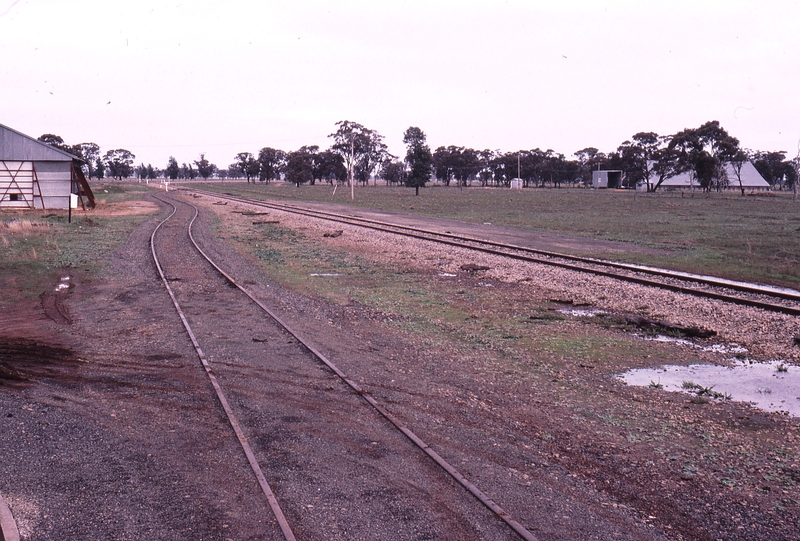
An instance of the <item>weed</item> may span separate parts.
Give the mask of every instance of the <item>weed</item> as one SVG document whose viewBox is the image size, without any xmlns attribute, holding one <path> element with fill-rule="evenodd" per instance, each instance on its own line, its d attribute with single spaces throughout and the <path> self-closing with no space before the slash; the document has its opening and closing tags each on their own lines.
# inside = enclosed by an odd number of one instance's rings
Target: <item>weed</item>
<svg viewBox="0 0 800 541">
<path fill-rule="evenodd" d="M 715 399 L 731 400 L 731 395 L 726 393 L 721 393 L 713 390 L 714 386 L 708 387 L 704 387 L 691 381 L 684 381 L 682 384 L 683 389 L 695 392 L 696 395 L 703 398 L 708 397 Z M 708 402 L 698 401 L 693 400 L 693 402 L 700 403 Z"/>
<path fill-rule="evenodd" d="M 772 390 L 768 388 L 758 388 L 757 391 L 758 393 L 763 394 L 772 394 Z"/>
<path fill-rule="evenodd" d="M 655 382 L 651 380 L 649 386 L 650 388 L 657 389 L 662 389 L 664 388 L 663 384 L 660 383 L 660 379 L 659 382 Z"/>
</svg>

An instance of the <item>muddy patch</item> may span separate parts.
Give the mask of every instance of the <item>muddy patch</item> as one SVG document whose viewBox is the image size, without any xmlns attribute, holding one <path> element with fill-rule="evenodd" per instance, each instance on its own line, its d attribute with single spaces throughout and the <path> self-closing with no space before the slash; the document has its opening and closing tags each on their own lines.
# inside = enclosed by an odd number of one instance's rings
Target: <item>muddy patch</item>
<svg viewBox="0 0 800 541">
<path fill-rule="evenodd" d="M 62 375 L 72 371 L 77 365 L 79 360 L 73 351 L 63 347 L 45 344 L 34 340 L 15 338 L 0 338 L 0 385 L 27 382 L 37 379 Z"/>
</svg>

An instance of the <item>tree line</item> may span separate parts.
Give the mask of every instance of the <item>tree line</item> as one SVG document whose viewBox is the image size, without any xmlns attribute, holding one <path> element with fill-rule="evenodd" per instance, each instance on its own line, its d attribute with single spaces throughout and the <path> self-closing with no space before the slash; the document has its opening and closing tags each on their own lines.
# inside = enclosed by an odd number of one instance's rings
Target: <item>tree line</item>
<svg viewBox="0 0 800 541">
<path fill-rule="evenodd" d="M 434 178 L 446 186 L 509 186 L 516 178 L 525 187 L 591 186 L 593 170 L 619 170 L 623 172 L 622 188 L 641 187 L 651 192 L 657 191 L 667 179 L 682 173 L 689 173 L 697 184 L 705 191 L 733 187 L 745 191 L 742 175 L 743 166 L 749 161 L 774 189 L 795 188 L 800 170 L 800 156 L 788 160 L 785 151 L 758 151 L 745 148 L 716 121 L 707 122 L 697 128 L 688 128 L 670 136 L 650 132 L 639 132 L 607 154 L 591 146 L 577 151 L 572 159 L 551 150 L 532 149 L 509 152 L 488 149 L 478 150 L 461 146 L 440 146 L 431 152 L 425 143 L 425 133 L 413 126 L 403 136 L 408 151 L 404 160 L 388 153 L 380 135 L 356 123 L 341 121 L 337 132 L 331 135 L 335 142 L 328 150 L 320 151 L 318 146 L 304 146 L 290 153 L 266 146 L 256 155 L 240 152 L 228 172 L 252 182 L 282 179 L 292 183 L 347 182 L 349 170 L 355 182 L 366 183 L 373 175 L 390 185 L 399 184 L 421 187 Z M 349 148 L 347 134 L 355 129 L 358 143 L 354 149 Z M 427 174 L 418 168 L 424 163 Z"/>
<path fill-rule="evenodd" d="M 757 151 L 745 148 L 716 121 L 707 122 L 697 128 L 687 128 L 671 136 L 639 131 L 608 154 L 591 147 L 575 151 L 573 160 L 551 150 L 532 149 L 508 152 L 451 145 L 430 150 L 423 130 L 410 126 L 403 135 L 407 153 L 402 159 L 390 154 L 379 133 L 358 123 L 345 120 L 336 123 L 337 130 L 329 136 L 333 143 L 323 151 L 316 145 L 305 145 L 292 152 L 265 146 L 257 153 L 239 152 L 227 168 L 221 169 L 206 159 L 204 154 L 190 164 L 181 164 L 171 155 L 164 170 L 147 165 L 134 166 L 135 156 L 125 149 L 110 150 L 102 155 L 96 143 L 85 143 L 69 146 L 57 135 L 45 134 L 38 139 L 74 154 L 85 161 L 84 172 L 90 177 L 127 178 L 133 176 L 143 179 L 243 178 L 249 183 L 283 180 L 297 185 L 323 182 L 331 184 L 367 184 L 371 178 L 380 179 L 388 185 L 404 185 L 418 189 L 434 179 L 447 186 L 509 186 L 515 178 L 525 187 L 591 186 L 593 170 L 619 170 L 623 172 L 622 188 L 642 187 L 651 192 L 657 191 L 666 179 L 681 173 L 689 173 L 697 184 L 706 191 L 731 187 L 743 189 L 742 168 L 749 160 L 774 189 L 795 188 L 800 170 L 800 156 L 788 160 L 785 151 Z"/>
</svg>

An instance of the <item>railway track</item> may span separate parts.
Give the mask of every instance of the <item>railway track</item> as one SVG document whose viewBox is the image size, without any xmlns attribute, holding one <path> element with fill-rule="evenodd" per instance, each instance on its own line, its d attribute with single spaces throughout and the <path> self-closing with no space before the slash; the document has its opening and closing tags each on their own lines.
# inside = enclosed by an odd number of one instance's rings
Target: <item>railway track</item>
<svg viewBox="0 0 800 541">
<path fill-rule="evenodd" d="M 732 281 L 710 276 L 703 276 L 664 269 L 577 256 L 498 242 L 429 229 L 365 218 L 354 215 L 323 211 L 297 205 L 255 200 L 229 194 L 192 189 L 193 192 L 226 200 L 374 230 L 481 252 L 527 262 L 543 264 L 658 288 L 703 298 L 707 298 L 795 316 L 800 315 L 800 291 Z"/>
<path fill-rule="evenodd" d="M 448 534 L 467 539 L 478 529 L 491 539 L 537 538 L 457 470 L 393 414 L 269 308 L 256 295 L 219 266 L 195 238 L 193 227 L 199 210 L 188 202 L 156 197 L 173 208 L 171 214 L 155 228 L 151 236 L 151 255 L 228 421 L 241 446 L 274 518 L 269 521 L 274 531 L 261 533 L 291 541 L 297 538 L 379 538 L 380 534 L 359 532 L 380 522 L 394 540 L 429 535 L 441 537 L 430 523 L 438 521 Z M 369 508 L 354 509 L 361 495 L 385 492 L 387 484 L 408 487 L 401 493 L 390 497 L 389 507 L 427 501 L 413 511 L 420 517 L 387 522 L 385 506 L 379 504 L 373 517 Z M 330 530 L 331 516 L 308 517 L 315 506 L 332 509 L 346 536 Z M 382 456 L 388 454 L 402 456 L 401 465 L 387 466 Z M 449 508 L 451 516 L 444 517 L 434 508 Z M 476 499 L 470 503 L 460 502 L 467 496 L 465 489 Z M 332 475 L 331 472 L 351 472 L 350 476 Z M 471 508 L 482 505 L 485 516 Z M 410 521 L 415 530 L 407 534 Z M 268 479 L 278 479 L 274 488 Z M 354 518 L 341 517 L 350 511 Z M 376 454 L 375 447 L 387 450 Z"/>
</svg>

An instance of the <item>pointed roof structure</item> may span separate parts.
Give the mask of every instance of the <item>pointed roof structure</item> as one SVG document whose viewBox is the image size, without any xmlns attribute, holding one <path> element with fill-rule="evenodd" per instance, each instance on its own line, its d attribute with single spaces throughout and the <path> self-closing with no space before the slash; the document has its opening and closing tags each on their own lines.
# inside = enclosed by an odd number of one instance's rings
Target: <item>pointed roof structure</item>
<svg viewBox="0 0 800 541">
<path fill-rule="evenodd" d="M 84 160 L 72 154 L 26 135 L 4 125 L 0 124 L 0 160 L 13 161 L 70 161 L 74 160 L 85 164 Z"/>
</svg>

